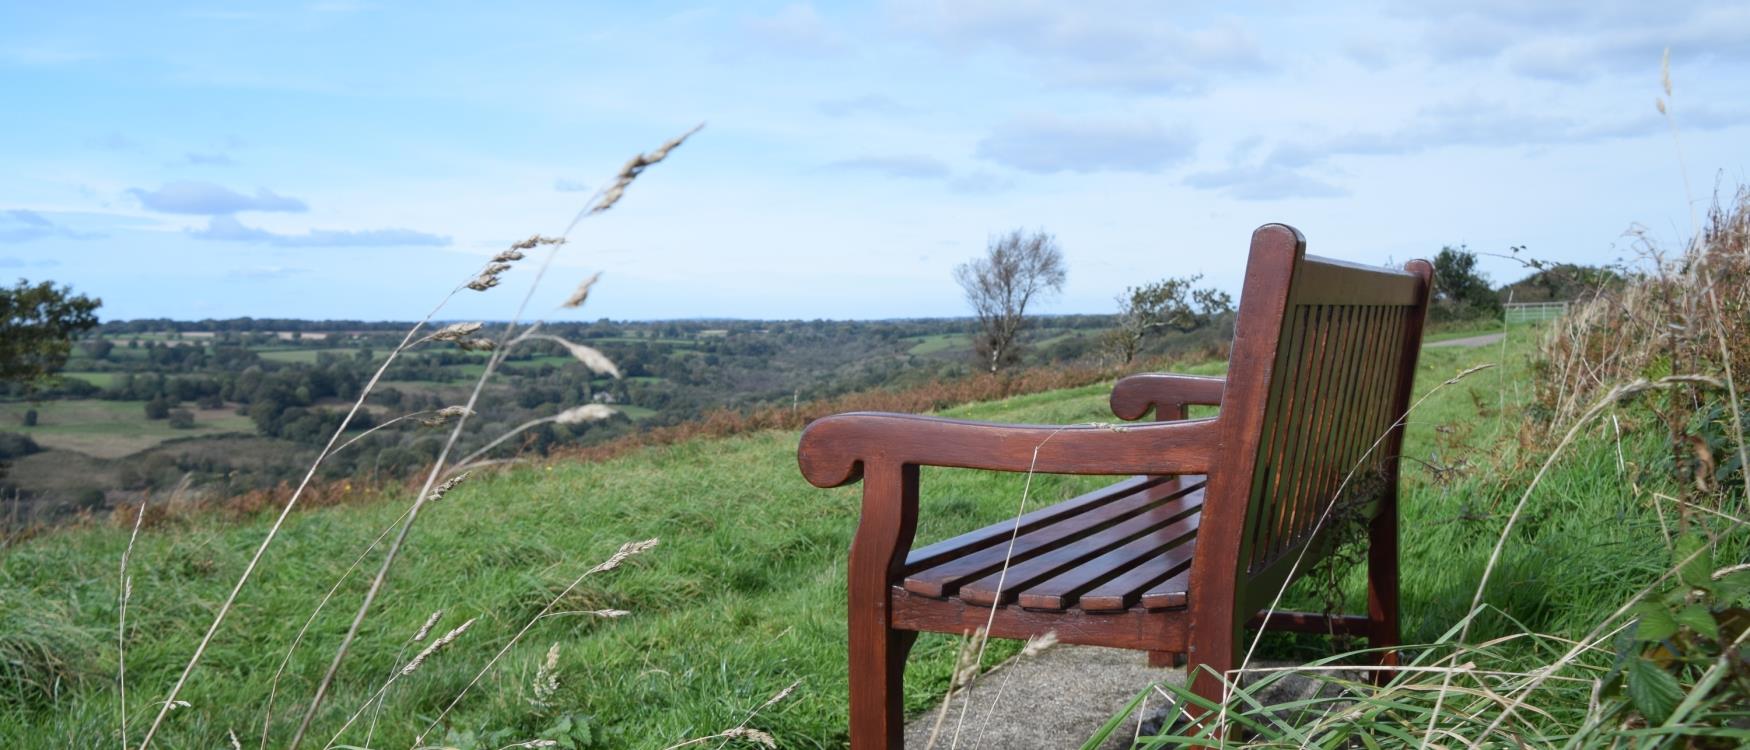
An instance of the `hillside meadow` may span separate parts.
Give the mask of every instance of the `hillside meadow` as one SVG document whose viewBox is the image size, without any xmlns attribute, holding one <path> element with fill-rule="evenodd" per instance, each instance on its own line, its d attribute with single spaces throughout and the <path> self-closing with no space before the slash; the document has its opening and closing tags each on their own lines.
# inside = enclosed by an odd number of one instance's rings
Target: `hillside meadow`
<svg viewBox="0 0 1750 750">
<path fill-rule="evenodd" d="M 472 627 L 383 694 L 381 704 L 335 738 L 341 746 L 406 747 L 507 642 L 573 580 L 628 541 L 655 538 L 661 544 L 615 570 L 585 578 L 475 685 L 424 741 L 469 749 L 562 735 L 579 747 L 662 748 L 739 725 L 767 699 L 794 684 L 794 691 L 750 720 L 785 747 L 843 747 L 845 734 L 844 561 L 859 509 L 857 489 L 816 490 L 794 469 L 795 431 L 770 431 L 642 449 L 601 463 L 560 462 L 479 475 L 428 509 L 313 734 L 324 741 L 365 705 L 414 648 L 410 637 L 437 611 L 436 633 L 473 619 Z M 1433 643 L 1464 617 L 1502 522 L 1501 503 L 1523 489 L 1526 473 L 1496 473 L 1549 438 L 1526 429 L 1531 360 L 1542 330 L 1519 326 L 1498 346 L 1424 349 L 1404 459 L 1404 624 L 1407 643 Z M 287 740 L 364 584 L 354 573 L 314 623 L 274 691 L 273 674 L 314 607 L 404 509 L 406 497 L 295 514 L 193 679 L 161 738 L 164 747 L 217 747 L 234 731 L 250 746 L 260 741 L 267 695 L 277 694 L 269 740 Z M 1655 430 L 1590 435 L 1542 481 L 1493 575 L 1473 641 L 1527 633 L 1578 636 L 1668 566 L 1660 515 L 1629 471 L 1660 451 Z M 118 742 L 117 637 L 118 567 L 129 529 L 111 526 L 49 534 L 8 551 L 0 574 L 1 746 L 62 747 Z M 224 522 L 193 513 L 146 529 L 133 550 L 126 644 L 128 713 L 135 738 L 261 535 L 266 521 Z M 928 469 L 919 541 L 938 539 L 1010 516 L 1018 509 L 1025 476 Z M 948 416 L 1038 423 L 1110 421 L 1107 383 L 945 409 Z M 922 711 L 943 695 L 958 643 L 952 638 L 925 634 L 913 655 L 907 681 L 907 707 Z M 1285 606 L 1319 609 L 1334 594 L 1360 607 L 1359 577 L 1346 575 L 1335 589 L 1314 575 L 1292 589 Z M 1066 498 L 1105 482 L 1102 478 L 1041 476 L 1033 480 L 1029 508 Z M 1331 655 L 1323 639 L 1286 635 L 1266 638 L 1260 656 L 1305 660 Z M 1526 640 L 1501 657 L 1536 664 L 1548 647 Z M 1016 645 L 1000 641 L 986 657 L 992 664 L 1015 653 Z M 1204 363 L 1185 371 L 1219 373 L 1221 363 Z"/>
</svg>

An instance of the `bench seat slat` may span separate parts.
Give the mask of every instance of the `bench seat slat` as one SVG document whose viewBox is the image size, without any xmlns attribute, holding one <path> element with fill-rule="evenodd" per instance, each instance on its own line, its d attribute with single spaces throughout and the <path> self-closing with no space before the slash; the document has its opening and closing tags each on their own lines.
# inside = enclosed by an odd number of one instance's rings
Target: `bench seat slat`
<svg viewBox="0 0 1750 750">
<path fill-rule="evenodd" d="M 1015 592 L 1029 589 L 1035 584 L 1061 574 L 1081 570 L 1104 574 L 1114 573 L 1113 563 L 1106 556 L 1140 539 L 1148 539 L 1164 529 L 1172 529 L 1188 515 L 1197 513 L 1201 507 L 1201 493 L 1191 492 L 1171 499 L 1097 533 L 1063 545 L 1022 562 L 1011 562 L 1006 572 L 1000 569 L 961 587 L 959 597 L 970 603 L 988 605 L 1000 602 L 1005 604 L 1015 599 Z M 1174 528 L 1174 536 L 1154 545 L 1158 548 L 1184 534 L 1183 530 Z"/>
<path fill-rule="evenodd" d="M 938 564 L 913 571 L 906 575 L 903 585 L 909 592 L 932 597 L 954 596 L 962 585 L 1000 570 L 1006 558 L 1011 566 L 1099 532 L 1190 491 L 1186 479 L 1137 486 L 1139 490 L 1080 512 L 1064 515 L 1030 532 L 1015 538 L 1012 551 L 1007 541 L 1014 528 L 1014 521 L 999 522 L 974 533 L 995 532 L 1000 543 L 992 543 L 964 554 L 940 553 L 946 560 Z M 1198 487 L 1203 477 L 1197 477 Z"/>
<path fill-rule="evenodd" d="M 1026 534 L 1048 525 L 1141 491 L 1165 484 L 1176 484 L 1181 480 L 1175 477 L 1139 476 L 1125 479 L 1113 484 L 1023 515 L 1020 522 L 1020 534 Z M 921 570 L 1005 541 L 1014 533 L 1015 523 L 1010 521 L 985 527 L 910 551 L 906 561 L 906 572 Z"/>
<path fill-rule="evenodd" d="M 1080 597 L 1080 608 L 1091 611 L 1113 611 L 1127 609 L 1140 603 L 1149 608 L 1159 609 L 1183 606 L 1191 560 L 1196 548 L 1196 541 L 1194 537 L 1187 543 L 1174 548 L 1161 555 L 1154 557 L 1089 591 Z M 1163 594 L 1177 594 L 1179 599 L 1177 604 L 1160 601 Z M 1147 605 L 1150 595 L 1154 595 L 1155 603 Z"/>
<path fill-rule="evenodd" d="M 1201 489 L 1198 494 L 1198 513 L 1182 517 L 1173 523 L 1020 592 L 1016 603 L 1030 609 L 1063 610 L 1080 603 L 1081 608 L 1092 611 L 1111 611 L 1130 608 L 1139 598 L 1117 591 L 1128 588 L 1138 592 L 1159 577 L 1188 568 L 1195 545 L 1195 535 L 1201 519 Z M 1089 599 L 1085 595 L 1107 584 L 1115 585 Z M 1127 579 L 1128 575 L 1145 567 L 1151 570 Z M 1136 586 L 1129 586 L 1131 580 L 1140 581 Z"/>
</svg>

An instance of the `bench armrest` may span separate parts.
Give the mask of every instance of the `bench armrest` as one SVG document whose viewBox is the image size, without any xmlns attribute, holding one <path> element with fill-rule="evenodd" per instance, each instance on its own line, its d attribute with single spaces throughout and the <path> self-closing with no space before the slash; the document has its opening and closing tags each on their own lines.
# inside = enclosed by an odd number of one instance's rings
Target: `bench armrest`
<svg viewBox="0 0 1750 750">
<path fill-rule="evenodd" d="M 1208 419 L 1131 426 L 1109 425 L 1013 425 L 886 413 L 848 413 L 815 420 L 803 433 L 798 451 L 799 464 L 806 479 L 818 487 L 836 487 L 859 480 L 866 465 L 955 467 L 1013 472 L 1110 475 L 1208 473 L 1217 445 L 1216 420 Z"/>
<path fill-rule="evenodd" d="M 1143 373 L 1122 378 L 1116 384 L 1110 397 L 1110 405 L 1115 415 L 1124 420 L 1136 420 L 1147 414 L 1151 408 L 1156 410 L 1156 420 L 1184 420 L 1187 416 L 1186 407 L 1190 405 L 1220 405 L 1226 378 L 1187 375 L 1171 373 Z"/>
</svg>

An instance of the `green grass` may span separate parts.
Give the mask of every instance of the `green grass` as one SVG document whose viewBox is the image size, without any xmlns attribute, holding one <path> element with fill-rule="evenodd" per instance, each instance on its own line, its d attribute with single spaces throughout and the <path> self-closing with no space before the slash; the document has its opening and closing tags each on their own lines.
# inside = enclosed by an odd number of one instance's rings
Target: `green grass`
<svg viewBox="0 0 1750 750">
<path fill-rule="evenodd" d="M 612 407 L 622 413 L 632 420 L 637 421 L 649 418 L 658 414 L 657 410 L 647 407 L 639 406 L 628 404 L 617 404 Z"/>
<path fill-rule="evenodd" d="M 573 614 L 540 622 L 451 716 L 459 729 L 509 729 L 513 741 L 531 737 L 549 722 L 526 702 L 534 668 L 550 644 L 560 644 L 558 705 L 589 718 L 603 747 L 658 748 L 736 725 L 769 696 L 799 679 L 795 697 L 763 711 L 753 725 L 774 733 L 783 747 L 842 747 L 845 740 L 844 581 L 847 546 L 858 516 L 858 488 L 817 491 L 796 474 L 794 433 L 780 432 L 648 449 L 605 463 L 560 465 L 481 476 L 428 510 L 337 687 L 316 736 L 323 741 L 394 666 L 405 640 L 433 610 L 446 609 L 444 628 L 478 616 L 473 629 L 389 694 L 373 745 L 400 748 L 546 600 L 625 541 L 657 536 L 663 544 L 617 571 L 589 579 L 560 605 L 565 612 L 618 607 L 633 614 L 613 621 Z M 0 683 L 0 747 L 58 747 L 113 742 L 117 561 L 126 542 L 125 529 L 65 530 L 9 550 L 0 574 L 1 647 L 30 655 Z M 1496 574 L 1487 600 L 1543 633 L 1581 631 L 1657 572 L 1663 558 L 1655 520 L 1617 472 L 1615 444 L 1600 435 L 1580 447 L 1545 481 Z M 395 518 L 405 497 L 381 503 L 295 514 L 184 695 L 193 705 L 174 714 L 163 747 L 222 747 L 227 728 L 256 737 L 270 674 L 312 605 L 369 541 Z M 128 669 L 135 741 L 152 699 L 168 686 L 265 528 L 265 519 L 241 524 L 202 521 L 148 530 L 135 550 Z M 1404 624 L 1410 641 L 1431 641 L 1465 612 L 1490 546 L 1523 478 L 1470 475 L 1439 483 L 1416 461 L 1404 462 Z M 1413 413 L 1405 455 L 1446 464 L 1518 434 L 1530 336 L 1513 336 L 1503 365 L 1442 389 Z M 1025 477 L 926 468 L 918 542 L 932 541 L 1008 517 L 1015 511 Z M 1109 383 L 952 409 L 951 416 L 1039 423 L 1106 421 Z M 364 585 L 355 578 L 315 626 L 313 641 L 292 663 L 275 727 L 282 742 Z M 952 638 L 924 635 L 908 668 L 906 705 L 922 711 L 943 693 L 956 646 Z M 1500 348 L 1426 350 L 1419 393 L 1473 364 L 1502 360 Z M 1106 481 L 1098 478 L 1035 477 L 1029 508 L 1062 499 Z M 1267 641 L 1269 656 L 1317 654 L 1308 638 Z M 1652 430 L 1624 441 L 1630 455 L 1646 455 L 1657 437 Z M 1481 624 L 1478 638 L 1515 628 L 1498 616 Z M 1316 601 L 1305 587 L 1290 594 L 1293 606 Z M 1013 654 L 1014 644 L 999 641 L 989 659 Z M 1214 362 L 1193 369 L 1206 375 L 1222 368 Z"/>
<path fill-rule="evenodd" d="M 259 348 L 254 350 L 264 360 L 287 363 L 315 364 L 320 354 L 326 353 L 332 356 L 350 358 L 361 350 L 353 348 L 312 348 L 296 347 L 294 348 Z"/>
<path fill-rule="evenodd" d="M 61 372 L 58 376 L 81 380 L 90 383 L 100 388 L 111 387 L 122 373 L 106 372 Z"/>
<path fill-rule="evenodd" d="M 926 356 L 939 353 L 958 348 L 971 348 L 971 338 L 966 334 L 932 334 L 930 335 L 910 337 L 904 340 L 917 342 L 908 350 L 908 354 L 916 356 Z"/>
<path fill-rule="evenodd" d="M 29 435 L 43 447 L 63 449 L 104 458 L 115 458 L 147 449 L 173 438 L 213 435 L 228 432 L 254 432 L 254 424 L 246 417 L 236 415 L 232 409 L 189 409 L 195 416 L 195 427 L 187 429 L 172 428 L 166 420 L 149 420 L 145 418 L 144 402 L 79 399 L 46 401 L 36 404 L 21 402 L 0 403 L 0 426 Z M 21 427 L 23 412 L 34 408 L 38 413 L 38 424 L 33 427 Z"/>
</svg>

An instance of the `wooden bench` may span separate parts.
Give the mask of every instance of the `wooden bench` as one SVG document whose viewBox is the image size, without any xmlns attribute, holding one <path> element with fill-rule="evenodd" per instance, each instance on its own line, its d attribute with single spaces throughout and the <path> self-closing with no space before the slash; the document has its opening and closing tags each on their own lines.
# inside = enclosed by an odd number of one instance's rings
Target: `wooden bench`
<svg viewBox="0 0 1750 750">
<path fill-rule="evenodd" d="M 821 488 L 863 482 L 862 512 L 849 561 L 850 736 L 856 750 L 903 746 L 902 684 L 905 659 L 918 631 L 970 633 L 989 624 L 990 636 L 1019 639 L 1054 631 L 1061 642 L 1147 650 L 1152 664 L 1169 664 L 1184 655 L 1198 695 L 1220 702 L 1224 687 L 1221 675 L 1239 667 L 1247 627 L 1363 636 L 1374 648 L 1398 645 L 1397 459 L 1431 285 L 1432 265 L 1416 259 L 1403 272 L 1306 256 L 1304 238 L 1291 227 L 1272 223 L 1254 232 L 1226 380 L 1167 374 L 1136 375 L 1119 380 L 1110 398 L 1114 413 L 1129 421 L 1155 411 L 1154 423 L 1124 427 L 1006 425 L 882 413 L 842 414 L 815 421 L 802 434 L 798 460 L 806 480 Z M 1137 475 L 1086 495 L 913 551 L 921 465 L 1046 474 Z M 1330 552 L 1334 536 L 1324 521 L 1338 497 L 1351 523 L 1365 523 L 1369 540 L 1367 615 L 1266 612 L 1284 586 Z M 1218 417 L 1186 420 L 1186 406 L 1219 405 Z"/>
</svg>

